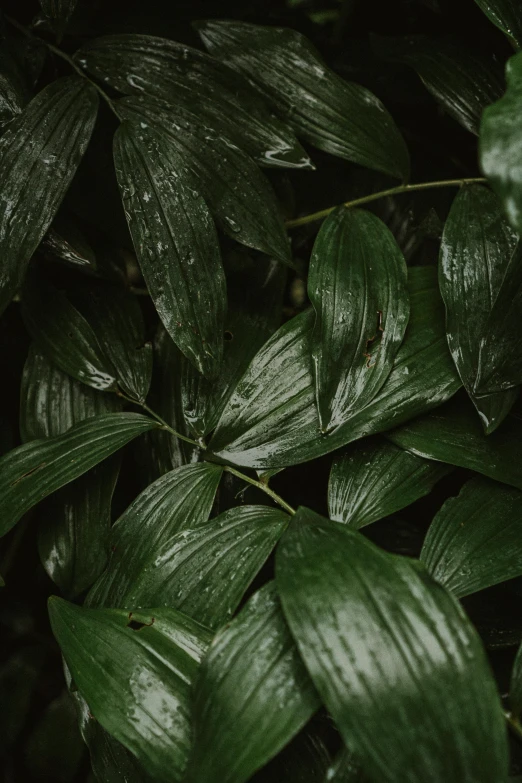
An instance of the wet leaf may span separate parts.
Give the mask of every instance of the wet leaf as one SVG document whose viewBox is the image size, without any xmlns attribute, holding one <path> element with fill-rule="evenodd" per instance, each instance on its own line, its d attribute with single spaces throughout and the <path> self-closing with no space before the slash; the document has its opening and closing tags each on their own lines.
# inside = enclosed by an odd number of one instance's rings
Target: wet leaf
<svg viewBox="0 0 522 783">
<path fill-rule="evenodd" d="M 516 43 L 519 48 L 522 47 L 522 9 L 519 4 L 518 0 L 474 0 L 477 4 L 490 20 L 494 24 Z"/>
</svg>

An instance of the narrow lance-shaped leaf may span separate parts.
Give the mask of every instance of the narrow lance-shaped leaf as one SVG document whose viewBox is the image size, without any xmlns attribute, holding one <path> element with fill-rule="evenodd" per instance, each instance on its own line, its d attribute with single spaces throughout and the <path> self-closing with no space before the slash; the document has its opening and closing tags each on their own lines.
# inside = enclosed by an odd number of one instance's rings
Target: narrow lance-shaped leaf
<svg viewBox="0 0 522 783">
<path fill-rule="evenodd" d="M 0 526 L 0 535 L 4 535 L 31 507 L 61 487 L 77 478 L 140 434 L 159 426 L 157 422 L 140 414 L 128 413 L 114 413 L 94 417 L 79 423 L 60 436 L 29 442 L 10 451 L 0 459 L 0 499 L 3 510 Z"/>
<path fill-rule="evenodd" d="M 448 499 L 437 514 L 429 528 L 420 557 L 434 578 L 459 598 L 522 575 L 522 492 L 518 490 L 482 477 L 478 477 L 466 483 L 457 497 Z"/>
<path fill-rule="evenodd" d="M 252 81 L 278 113 L 293 127 L 298 135 L 325 151 L 346 159 L 406 180 L 409 173 L 409 156 L 403 140 L 391 117 L 377 98 L 368 90 L 354 83 L 344 81 L 326 66 L 313 46 L 302 34 L 290 29 L 260 26 L 236 21 L 221 21 L 209 20 L 196 25 L 203 42 L 210 51 Z"/>
<path fill-rule="evenodd" d="M 474 0 L 477 4 L 490 20 L 494 24 L 508 36 L 519 48 L 522 47 L 522 8 L 517 0 Z"/>
<path fill-rule="evenodd" d="M 173 609 L 152 609 L 143 613 L 101 609 L 85 609 L 52 596 L 48 605 L 52 630 L 61 648 L 76 685 L 88 704 L 91 712 L 108 732 L 136 755 L 153 777 L 174 783 L 182 780 L 191 744 L 191 726 L 190 722 L 191 690 L 201 660 L 211 639 L 208 630 Z"/>
<path fill-rule="evenodd" d="M 194 741 L 186 782 L 204 780 L 208 783 L 243 783 L 275 756 L 307 722 L 320 705 L 319 698 L 302 662 L 281 610 L 274 583 L 268 583 L 252 597 L 234 620 L 218 634 L 202 664 L 195 691 L 194 704 Z"/>
<path fill-rule="evenodd" d="M 481 345 L 484 340 L 484 351 L 489 350 L 498 362 L 499 352 L 492 343 L 495 326 L 489 322 L 511 256 L 516 246 L 517 237 L 504 218 L 499 201 L 491 191 L 481 186 L 462 187 L 454 201 L 444 228 L 440 253 L 439 282 L 446 309 L 446 329 L 449 347 L 456 366 L 467 392 L 478 411 L 486 434 L 494 431 L 508 413 L 517 395 L 515 391 L 480 396 L 476 393 Z"/>
<path fill-rule="evenodd" d="M 308 293 L 316 315 L 311 341 L 318 413 L 322 432 L 334 430 L 364 408 L 376 396 L 390 373 L 408 322 L 410 307 L 407 286 L 407 268 L 404 258 L 388 228 L 373 213 L 341 207 L 331 214 L 322 225 L 313 248 L 308 279 Z"/>
<path fill-rule="evenodd" d="M 353 750 L 370 779 L 393 783 L 404 778 L 405 770 L 411 783 L 438 783 L 445 781 L 480 783 L 507 779 L 508 759 L 506 730 L 496 687 L 480 638 L 455 598 L 433 580 L 419 562 L 386 553 L 348 526 L 326 520 L 306 509 L 299 509 L 276 554 L 276 578 L 283 609 L 310 675 L 346 742 Z"/>
<path fill-rule="evenodd" d="M 98 98 L 94 87 L 84 79 L 74 76 L 55 81 L 42 90 L 15 120 L 0 140 L 0 179 L 2 186 L 0 197 L 0 254 L 2 258 L 2 272 L 0 276 L 0 313 L 21 284 L 30 259 L 46 232 L 66 192 L 88 144 L 97 114 Z"/>
<path fill-rule="evenodd" d="M 347 524 L 357 529 L 390 515 L 404 508 L 430 492 L 435 484 L 451 470 L 449 466 L 419 457 L 400 448 L 380 437 L 375 437 L 353 444 L 340 456 L 335 459 L 331 468 L 328 489 L 328 506 L 331 519 Z"/>
<path fill-rule="evenodd" d="M 513 716 L 519 723 L 522 713 L 522 644 L 517 653 L 513 666 L 510 685 L 509 696 L 509 700 Z"/>
<path fill-rule="evenodd" d="M 88 272 L 97 272 L 96 254 L 74 219 L 69 215 L 58 212 L 49 230 L 38 249 L 49 259 L 59 261 L 75 268 L 80 268 Z"/>
<path fill-rule="evenodd" d="M 114 140 L 114 152 L 116 171 L 129 226 L 142 272 L 157 311 L 169 334 L 183 352 L 204 375 L 215 375 L 223 355 L 221 338 L 226 304 L 226 290 L 216 230 L 203 199 L 191 189 L 171 164 L 163 137 L 150 129 L 126 121 L 119 127 Z"/>
<path fill-rule="evenodd" d="M 313 168 L 308 155 L 298 142 L 291 129 L 273 115 L 261 96 L 249 82 L 215 57 L 181 43 L 153 36 L 130 34 L 104 36 L 88 43 L 75 54 L 76 62 L 99 79 L 125 94 L 146 94 L 167 102 L 176 108 L 180 105 L 194 112 L 199 124 L 228 139 L 254 157 L 260 165 L 296 168 Z"/>
</svg>

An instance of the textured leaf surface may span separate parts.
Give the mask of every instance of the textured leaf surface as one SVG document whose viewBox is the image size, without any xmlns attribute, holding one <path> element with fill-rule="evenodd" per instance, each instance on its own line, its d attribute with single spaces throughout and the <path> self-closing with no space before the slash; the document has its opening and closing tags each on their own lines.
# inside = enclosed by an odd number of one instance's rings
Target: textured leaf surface
<svg viewBox="0 0 522 783">
<path fill-rule="evenodd" d="M 4 309 L 22 282 L 30 258 L 45 234 L 64 196 L 88 144 L 97 114 L 98 98 L 95 89 L 85 80 L 74 76 L 54 81 L 38 94 L 13 122 L 0 140 L 0 179 L 2 186 L 0 197 L 0 254 L 2 258 L 2 271 L 0 277 L 0 312 Z"/>
<path fill-rule="evenodd" d="M 374 437 L 352 445 L 340 456 L 334 460 L 330 473 L 328 492 L 328 505 L 330 518 L 357 529 L 390 515 L 409 505 L 430 492 L 435 484 L 452 469 L 448 466 L 429 460 L 423 459 L 400 448 L 380 437 Z"/>
<path fill-rule="evenodd" d="M 522 473 L 519 462 L 520 449 L 522 448 L 522 421 L 518 407 L 514 413 L 509 415 L 499 429 L 491 435 L 485 437 L 471 407 L 461 398 L 457 398 L 442 407 L 387 434 L 391 441 L 421 457 L 438 460 L 451 464 L 470 469 L 496 480 L 522 489 Z"/>
<path fill-rule="evenodd" d="M 341 207 L 331 214 L 322 225 L 313 248 L 308 279 L 308 294 L 316 314 L 311 343 L 318 413 L 322 433 L 336 429 L 371 402 L 386 381 L 405 332 L 409 316 L 409 300 L 407 286 L 407 267 L 401 252 L 388 228 L 374 214 L 361 210 L 349 210 Z"/>
<path fill-rule="evenodd" d="M 292 465 L 318 457 L 361 437 L 389 429 L 400 421 L 405 421 L 441 403 L 453 395 L 460 384 L 448 350 L 443 326 L 442 303 L 437 293 L 434 270 L 427 268 L 417 269 L 411 268 L 409 272 L 411 315 L 404 342 L 397 355 L 393 369 L 382 389 L 372 402 L 331 434 L 321 435 L 316 411 L 310 355 L 310 336 L 313 325 L 313 311 L 306 311 L 285 324 L 260 350 L 239 382 L 222 415 L 209 447 L 221 457 L 241 465 L 264 469 Z"/>
<path fill-rule="evenodd" d="M 202 198 L 190 188 L 171 164 L 163 137 L 150 129 L 127 121 L 116 132 L 114 143 L 115 166 L 126 215 L 141 269 L 157 311 L 169 334 L 183 352 L 203 374 L 213 375 L 217 372 L 222 356 L 221 336 L 226 305 L 226 290 L 217 234 L 206 205 Z"/>
<path fill-rule="evenodd" d="M 311 163 L 307 154 L 299 144 L 291 129 L 271 114 L 262 97 L 251 84 L 221 61 L 201 51 L 177 42 L 153 36 L 126 34 L 105 36 L 90 42 L 76 53 L 75 58 L 79 65 L 124 94 L 147 94 L 176 106 L 180 105 L 193 111 L 201 126 L 205 126 L 244 149 L 260 163 L 269 166 L 311 168 Z"/>
<path fill-rule="evenodd" d="M 479 477 L 466 483 L 457 497 L 448 499 L 435 517 L 428 531 L 420 557 L 434 578 L 459 598 L 515 577 L 522 575 L 522 491 Z"/>
<path fill-rule="evenodd" d="M 0 531 L 2 536 L 34 505 L 61 487 L 77 478 L 140 434 L 159 426 L 156 422 L 140 414 L 126 413 L 114 413 L 94 417 L 79 423 L 62 435 L 52 438 L 36 440 L 15 448 L 0 459 L 0 495 L 3 511 Z"/>
<path fill-rule="evenodd" d="M 121 606 L 128 603 L 127 598 L 135 583 L 161 547 L 170 542 L 176 534 L 189 529 L 198 527 L 207 521 L 211 511 L 215 495 L 222 473 L 222 466 L 204 462 L 199 464 L 183 466 L 166 474 L 145 489 L 133 502 L 113 526 L 110 533 L 112 555 L 107 569 L 94 586 L 86 602 L 91 606 Z"/>
<path fill-rule="evenodd" d="M 197 28 L 207 48 L 253 82 L 277 111 L 295 130 L 297 134 L 324 151 L 406 180 L 409 172 L 409 156 L 403 140 L 391 117 L 376 97 L 365 88 L 340 78 L 324 64 L 315 48 L 302 34 L 290 29 L 259 26 L 237 21 L 210 21 L 198 23 Z"/>
<path fill-rule="evenodd" d="M 172 609 L 148 610 L 144 613 L 102 609 L 85 609 L 54 597 L 49 601 L 49 612 L 53 632 L 61 648 L 75 683 L 92 713 L 106 730 L 136 755 L 154 777 L 167 781 L 180 781 L 187 761 L 191 737 L 190 714 L 190 693 L 197 671 L 211 637 L 206 629 Z"/>
<path fill-rule="evenodd" d="M 517 241 L 516 235 L 504 219 L 499 201 L 491 191 L 481 186 L 470 186 L 460 190 L 454 201 L 445 225 L 441 247 L 439 273 L 440 290 L 446 306 L 446 328 L 449 348 L 462 381 L 480 416 L 486 433 L 493 432 L 505 417 L 517 396 L 515 390 L 479 397 L 475 392 L 480 361 L 481 343 L 485 342 L 484 351 L 498 361 L 499 354 L 492 342 L 496 320 L 490 321 L 496 308 L 495 303 L 502 286 L 502 282 Z M 514 348 L 511 334 L 509 348 Z"/>
<path fill-rule="evenodd" d="M 253 596 L 235 619 L 216 636 L 200 670 L 194 696 L 194 743 L 187 776 L 189 781 L 205 781 L 209 783 L 245 783 L 254 771 L 264 766 L 306 723 L 321 704 L 302 662 L 281 610 L 274 583 L 269 583 Z"/>
<path fill-rule="evenodd" d="M 283 609 L 311 677 L 344 738 L 356 754 L 371 779 L 382 781 L 463 781 L 473 783 L 507 779 L 507 738 L 496 687 L 479 637 L 456 600 L 433 580 L 418 562 L 386 553 L 347 526 L 325 520 L 307 509 L 300 509 L 279 547 L 276 562 L 276 576 Z"/>
<path fill-rule="evenodd" d="M 515 42 L 519 48 L 522 47 L 522 9 L 518 0 L 474 0 L 492 22 Z"/>
</svg>

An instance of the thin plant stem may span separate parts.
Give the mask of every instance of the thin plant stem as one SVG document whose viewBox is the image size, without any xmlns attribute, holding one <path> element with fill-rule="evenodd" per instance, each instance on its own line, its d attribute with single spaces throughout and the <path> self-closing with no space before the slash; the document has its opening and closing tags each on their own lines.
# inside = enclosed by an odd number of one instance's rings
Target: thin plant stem
<svg viewBox="0 0 522 783">
<path fill-rule="evenodd" d="M 455 179 L 418 183 L 398 186 L 349 201 L 342 204 L 330 207 L 286 222 L 285 224 L 287 228 L 295 228 L 316 221 L 321 220 L 329 215 L 338 206 L 344 206 L 348 208 L 354 207 L 369 203 L 388 196 L 392 196 L 410 192 L 446 187 L 459 187 L 468 184 L 486 183 L 486 178 L 461 178 Z"/>
<path fill-rule="evenodd" d="M 138 406 L 144 409 L 150 415 L 166 430 L 176 437 L 201 449 L 205 449 L 205 444 L 199 442 L 181 434 L 175 430 L 158 414 L 154 411 L 144 402 L 132 398 L 126 395 L 118 389 L 116 393 L 120 398 L 124 399 L 128 402 Z"/>
<path fill-rule="evenodd" d="M 256 487 L 268 495 L 289 514 L 293 515 L 295 514 L 295 510 L 265 483 L 263 483 L 252 478 L 230 466 L 225 466 L 224 470 L 230 473 Z"/>
<path fill-rule="evenodd" d="M 504 710 L 504 716 L 507 723 L 510 729 L 516 737 L 520 740 L 522 740 L 522 725 L 518 719 L 513 716 L 510 712 Z"/>
</svg>

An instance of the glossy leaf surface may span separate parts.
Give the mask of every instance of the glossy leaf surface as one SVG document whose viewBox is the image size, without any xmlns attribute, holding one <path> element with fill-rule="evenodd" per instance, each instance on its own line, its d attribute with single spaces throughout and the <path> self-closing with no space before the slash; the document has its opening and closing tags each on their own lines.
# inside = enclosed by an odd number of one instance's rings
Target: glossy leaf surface
<svg viewBox="0 0 522 783">
<path fill-rule="evenodd" d="M 159 426 L 155 421 L 139 414 L 127 413 L 114 413 L 94 417 L 79 423 L 60 436 L 32 441 L 10 451 L 0 459 L 0 495 L 3 511 L 0 531 L 2 536 L 34 505 L 61 487 L 77 478 L 140 434 Z"/>
<path fill-rule="evenodd" d="M 515 42 L 518 47 L 522 47 L 522 9 L 519 4 L 518 0 L 474 0 L 477 4 L 490 20 L 500 29 Z"/>
<path fill-rule="evenodd" d="M 480 477 L 466 483 L 457 497 L 448 499 L 435 517 L 428 531 L 420 557 L 434 578 L 459 598 L 515 577 L 522 575 L 522 492 L 502 484 Z"/>
<path fill-rule="evenodd" d="M 321 435 L 316 411 L 310 355 L 310 337 L 313 326 L 313 312 L 306 311 L 285 324 L 260 350 L 239 382 L 224 411 L 209 447 L 222 458 L 238 464 L 262 469 L 292 465 L 318 457 L 359 438 L 392 428 L 398 421 L 405 421 L 441 403 L 453 395 L 460 384 L 449 353 L 443 328 L 442 303 L 438 297 L 433 269 L 412 269 L 409 274 L 411 314 L 404 342 L 397 355 L 393 369 L 382 389 L 372 402 L 331 434 Z"/>
<path fill-rule="evenodd" d="M 276 562 L 277 583 L 284 612 L 310 674 L 343 737 L 357 755 L 370 779 L 393 782 L 405 777 L 411 781 L 466 781 L 472 783 L 506 780 L 508 766 L 506 733 L 496 687 L 479 637 L 455 598 L 438 585 L 417 561 L 388 554 L 345 525 L 329 521 L 301 507 L 279 547 Z"/>
<path fill-rule="evenodd" d="M 2 258 L 2 271 L 0 277 L 0 312 L 4 309 L 22 282 L 30 259 L 46 232 L 64 196 L 88 144 L 97 114 L 98 98 L 95 89 L 85 80 L 74 76 L 54 81 L 39 93 L 9 127 L 0 140 L 0 180 L 3 184 L 0 199 L 0 254 Z"/>
<path fill-rule="evenodd" d="M 144 613 L 107 609 L 85 609 L 54 597 L 49 601 L 49 613 L 53 632 L 61 648 L 76 685 L 88 704 L 90 710 L 104 728 L 136 755 L 154 777 L 167 781 L 181 781 L 190 748 L 190 692 L 201 660 L 211 639 L 207 630 L 183 615 L 171 609 L 148 610 Z"/>
<path fill-rule="evenodd" d="M 317 404 L 321 432 L 335 430 L 371 402 L 383 385 L 391 371 L 396 354 L 402 341 L 409 317 L 409 299 L 407 287 L 407 267 L 401 252 L 388 228 L 372 213 L 361 210 L 350 210 L 340 207 L 325 220 L 316 239 L 311 257 L 308 281 L 308 294 L 316 315 L 311 342 Z"/>
<path fill-rule="evenodd" d="M 114 154 L 117 177 L 127 218 L 141 269 L 157 311 L 170 336 L 201 373 L 215 375 L 223 355 L 221 339 L 226 303 L 226 290 L 217 234 L 205 202 L 182 180 L 170 161 L 164 138 L 147 127 L 125 122 L 117 131 L 114 141 Z"/>
<path fill-rule="evenodd" d="M 268 583 L 252 597 L 234 620 L 218 634 L 202 664 L 195 691 L 194 706 L 194 742 L 187 780 L 211 783 L 245 783 L 256 769 L 263 767 L 306 723 L 321 704 L 302 662 L 281 610 L 274 583 Z"/>
<path fill-rule="evenodd" d="M 344 81 L 325 65 L 314 46 L 301 34 L 291 29 L 259 26 L 237 21 L 219 21 L 211 20 L 196 24 L 198 31 L 207 48 L 236 70 L 252 81 L 283 119 L 291 125 L 298 135 L 324 151 L 402 179 L 407 179 L 409 171 L 409 156 L 403 140 L 391 117 L 377 98 L 365 88 L 351 82 Z"/>
<path fill-rule="evenodd" d="M 445 225 L 441 247 L 439 271 L 440 290 L 446 306 L 446 328 L 449 348 L 462 381 L 479 414 L 486 434 L 494 431 L 506 416 L 517 395 L 514 391 L 484 396 L 475 393 L 478 377 L 481 347 L 484 341 L 484 351 L 498 359 L 498 352 L 492 344 L 492 334 L 495 326 L 490 322 L 509 262 L 518 239 L 504 218 L 499 201 L 491 191 L 481 186 L 471 186 L 460 190 L 454 201 Z"/>
<path fill-rule="evenodd" d="M 328 506 L 330 518 L 357 529 L 390 515 L 409 505 L 430 492 L 435 484 L 452 469 L 448 466 L 418 457 L 400 448 L 380 437 L 374 437 L 354 444 L 334 460 L 330 473 L 328 492 Z"/>
</svg>

